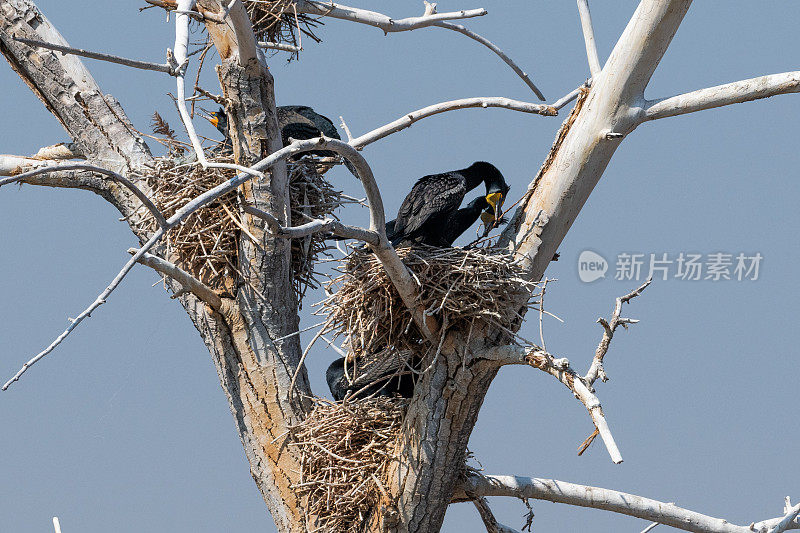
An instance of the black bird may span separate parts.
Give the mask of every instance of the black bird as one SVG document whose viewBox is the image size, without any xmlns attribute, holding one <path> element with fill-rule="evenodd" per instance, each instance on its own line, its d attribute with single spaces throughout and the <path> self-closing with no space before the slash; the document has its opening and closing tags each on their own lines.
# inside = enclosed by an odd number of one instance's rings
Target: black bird
<svg viewBox="0 0 800 533">
<path fill-rule="evenodd" d="M 499 218 L 503 202 L 510 187 L 506 183 L 504 177 L 496 167 L 486 162 L 476 162 L 466 169 L 425 176 L 418 180 L 401 205 L 391 231 L 386 235 L 395 247 L 405 241 L 433 242 L 445 240 L 443 228 L 448 224 L 450 216 L 455 214 L 466 193 L 475 188 L 483 181 L 486 188 L 485 199 L 495 218 Z"/>
<path fill-rule="evenodd" d="M 333 122 L 326 117 L 317 113 L 310 106 L 294 105 L 280 106 L 276 108 L 277 113 L 278 125 L 281 131 L 281 138 L 283 146 L 290 144 L 290 139 L 301 140 L 311 139 L 323 135 L 329 138 L 340 140 L 340 136 Z M 221 153 L 228 153 L 233 150 L 228 128 L 228 120 L 224 110 L 221 106 L 217 111 L 212 112 L 205 116 L 225 137 L 224 141 L 216 150 Z M 314 150 L 307 153 L 322 157 L 337 157 L 337 153 L 327 150 Z M 357 177 L 357 173 L 350 163 L 345 159 L 345 166 Z"/>
<path fill-rule="evenodd" d="M 338 358 L 331 363 L 326 372 L 326 380 L 332 395 L 335 401 L 342 401 L 349 392 L 354 393 L 352 398 L 359 399 L 371 396 L 382 397 L 390 397 L 398 395 L 405 398 L 409 398 L 413 395 L 414 385 L 413 375 L 389 373 L 382 376 L 365 388 L 365 384 L 357 385 L 351 385 L 348 381 L 344 371 L 345 358 Z"/>
<path fill-rule="evenodd" d="M 484 196 L 479 196 L 472 200 L 467 206 L 450 213 L 444 224 L 437 226 L 427 233 L 421 235 L 413 242 L 437 247 L 451 247 L 456 239 L 465 232 L 480 218 L 486 227 L 495 224 L 494 210 Z M 387 236 L 393 236 L 396 220 L 390 220 L 385 227 Z"/>
</svg>

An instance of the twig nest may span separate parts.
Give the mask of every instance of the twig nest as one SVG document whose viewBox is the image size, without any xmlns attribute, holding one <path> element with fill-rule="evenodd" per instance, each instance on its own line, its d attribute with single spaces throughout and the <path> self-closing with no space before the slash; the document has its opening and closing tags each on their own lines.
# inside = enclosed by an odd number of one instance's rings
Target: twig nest
<svg viewBox="0 0 800 533">
<path fill-rule="evenodd" d="M 393 457 L 396 440 L 401 431 L 403 418 L 407 401 L 402 399 L 377 398 L 356 402 L 335 404 L 319 399 L 315 408 L 303 422 L 291 428 L 292 439 L 289 444 L 300 451 L 302 470 L 301 482 L 293 488 L 308 499 L 308 513 L 316 519 L 315 530 L 336 533 L 358 531 L 369 515 L 370 511 L 379 505 L 389 505 L 387 487 L 387 471 Z"/>
<path fill-rule="evenodd" d="M 214 289 L 232 290 L 237 268 L 240 217 L 235 190 L 192 214 L 181 224 L 170 231 L 165 239 L 171 255 L 177 256 L 177 264 L 183 269 L 191 273 Z M 236 175 L 236 170 L 204 168 L 191 162 L 185 164 L 178 158 L 164 157 L 158 159 L 154 173 L 146 177 L 147 184 L 151 188 L 153 201 L 167 219 L 193 199 Z M 216 162 L 233 162 L 231 157 L 217 157 L 209 160 Z"/>
<path fill-rule="evenodd" d="M 294 0 L 244 0 L 245 7 L 252 22 L 255 35 L 261 40 L 298 46 L 300 45 L 300 34 L 305 35 L 317 42 L 321 40 L 314 32 L 315 28 L 323 23 L 315 18 L 297 12 Z"/>
<path fill-rule="evenodd" d="M 170 253 L 181 268 L 191 273 L 214 289 L 233 292 L 237 281 L 239 238 L 252 238 L 241 230 L 250 225 L 242 215 L 236 191 L 232 191 L 187 217 L 184 222 L 169 232 L 165 239 Z M 154 171 L 144 178 L 152 193 L 153 202 L 167 218 L 201 194 L 236 176 L 236 170 L 213 168 L 204 169 L 187 156 L 158 157 Z M 346 199 L 322 175 L 334 165 L 313 156 L 308 156 L 288 163 L 292 225 L 304 224 L 311 219 L 329 217 Z M 317 287 L 315 266 L 319 254 L 324 254 L 328 248 L 323 235 L 313 235 L 292 241 L 292 264 L 295 290 L 301 299 L 307 287 Z M 209 161 L 221 163 L 233 163 L 232 155 L 208 156 Z M 155 220 L 147 230 L 156 231 Z"/>
<path fill-rule="evenodd" d="M 537 284 L 525 280 L 523 268 L 515 264 L 507 251 L 488 248 L 439 248 L 420 246 L 399 249 L 397 253 L 419 283 L 422 303 L 429 315 L 435 316 L 444 327 L 442 335 L 456 327 L 467 335 L 482 328 L 497 328 L 513 331 L 512 324 L 521 318 L 522 307 L 534 307 L 539 303 L 526 297 L 537 289 Z M 397 353 L 410 353 L 421 359 L 430 349 L 379 261 L 371 252 L 356 249 L 341 268 L 342 274 L 327 285 L 329 297 L 321 303 L 321 312 L 328 315 L 329 322 L 324 331 L 345 337 L 358 373 L 374 373 L 369 369 L 375 366 L 384 369 L 387 358 L 397 359 Z"/>
</svg>

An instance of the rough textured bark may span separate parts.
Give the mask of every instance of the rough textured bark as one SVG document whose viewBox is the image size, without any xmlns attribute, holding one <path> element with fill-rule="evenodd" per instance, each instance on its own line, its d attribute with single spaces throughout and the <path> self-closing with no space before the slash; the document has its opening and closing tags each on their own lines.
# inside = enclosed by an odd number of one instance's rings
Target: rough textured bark
<svg viewBox="0 0 800 533">
<path fill-rule="evenodd" d="M 290 384 L 300 362 L 299 336 L 287 336 L 299 330 L 298 305 L 291 285 L 290 242 L 267 232 L 264 219 L 241 212 L 252 239 L 242 237 L 238 254 L 240 275 L 232 294 L 219 294 L 221 303 L 214 310 L 189 293 L 179 299 L 211 353 L 256 482 L 280 531 L 306 531 L 313 523 L 292 486 L 300 481 L 301 464 L 289 443 L 289 428 L 308 413 L 311 390 L 303 367 L 290 396 Z M 644 90 L 690 5 L 692 0 L 642 0 L 604 67 L 593 65 L 594 77 L 590 93 L 581 99 L 502 237 L 500 242 L 520 256 L 530 280 L 539 280 L 623 138 L 644 121 L 677 113 L 644 100 Z M 437 356 L 433 347 L 426 363 L 431 365 L 414 392 L 389 472 L 390 505 L 373 510 L 366 528 L 370 531 L 417 532 L 438 531 L 454 494 L 461 494 L 466 447 L 486 393 L 502 363 L 485 355 L 492 348 L 509 343 L 508 335 L 476 327 L 474 331 L 449 331 Z M 148 193 L 143 175 L 154 160 L 117 101 L 102 92 L 78 58 L 26 46 L 12 36 L 67 44 L 30 0 L 7 0 L 0 4 L 0 52 L 65 128 L 87 160 L 123 174 Z M 242 1 L 198 0 L 196 9 L 205 14 L 208 31 L 222 59 L 217 71 L 225 100 L 236 162 L 247 167 L 281 148 L 272 77 L 256 47 Z M 147 211 L 131 192 L 93 172 L 63 171 L 31 178 L 27 183 L 88 189 L 101 195 L 118 208 L 142 243 L 150 237 Z M 288 181 L 285 163 L 272 166 L 266 179 L 249 181 L 238 189 L 242 200 L 286 226 L 289 219 Z M 378 130 L 349 143 L 357 148 L 440 110 L 433 106 Z M 789 73 L 789 80 L 779 79 L 755 97 L 798 90 L 797 73 Z M 557 108 L 500 99 L 493 104 L 551 116 Z M 153 251 L 167 260 L 175 260 L 175 252 L 165 245 Z M 393 253 L 382 235 L 377 254 Z M 383 227 L 382 213 L 371 221 L 373 233 Z M 427 326 L 433 339 L 441 325 L 431 319 Z M 659 102 L 662 106 L 682 104 L 682 100 Z M 487 103 L 463 100 L 461 107 Z M 740 99 L 719 99 L 719 106 Z M 152 2 L 172 7 L 173 1 Z"/>
<path fill-rule="evenodd" d="M 288 400 L 289 383 L 299 360 L 300 348 L 297 336 L 275 343 L 270 340 L 296 331 L 299 322 L 290 277 L 288 242 L 268 236 L 256 218 L 249 229 L 262 240 L 256 245 L 242 238 L 240 265 L 245 276 L 234 299 L 223 298 L 223 313 L 217 313 L 190 294 L 178 298 L 210 351 L 232 411 L 254 478 L 280 531 L 304 531 L 305 518 L 301 503 L 292 497 L 291 484 L 297 481 L 299 466 L 285 439 L 288 423 L 299 421 L 307 400 Z M 29 47 L 13 40 L 12 36 L 68 44 L 30 0 L 11 0 L 0 5 L 0 51 L 19 75 L 61 123 L 88 159 L 126 175 L 147 191 L 141 175 L 152 160 L 147 146 L 132 128 L 120 105 L 109 95 L 104 95 L 82 63 L 75 57 Z M 280 147 L 271 74 L 258 63 L 240 66 L 237 57 L 229 52 L 220 69 L 220 80 L 231 105 L 228 110 L 234 125 L 238 161 L 249 165 Z M 118 209 L 143 243 L 149 236 L 139 202 L 125 190 L 88 172 L 61 172 L 36 177 L 31 184 L 87 189 L 102 195 Z M 266 183 L 252 183 L 242 192 L 250 201 L 285 221 L 287 212 L 287 184 L 285 166 L 277 166 Z M 215 24 L 213 34 L 225 49 L 236 51 L 236 32 Z M 304 372 L 294 388 L 299 394 L 311 394 Z M 206 8 L 223 12 L 218 2 L 203 2 Z M 175 260 L 170 250 L 160 246 L 159 255 Z"/>
</svg>

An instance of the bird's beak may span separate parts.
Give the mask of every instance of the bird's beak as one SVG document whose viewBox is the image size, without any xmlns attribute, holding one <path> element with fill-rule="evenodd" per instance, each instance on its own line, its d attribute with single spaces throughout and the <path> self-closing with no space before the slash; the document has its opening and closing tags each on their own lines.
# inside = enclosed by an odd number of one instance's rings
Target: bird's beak
<svg viewBox="0 0 800 533">
<path fill-rule="evenodd" d="M 207 119 L 214 127 L 218 127 L 219 121 L 218 117 L 210 113 L 204 109 L 201 109 L 201 112 L 198 113 L 201 117 Z"/>
<path fill-rule="evenodd" d="M 500 192 L 496 192 L 487 195 L 486 198 L 487 201 L 492 208 L 494 212 L 494 217 L 499 218 L 500 213 L 504 199 L 504 194 Z"/>
</svg>

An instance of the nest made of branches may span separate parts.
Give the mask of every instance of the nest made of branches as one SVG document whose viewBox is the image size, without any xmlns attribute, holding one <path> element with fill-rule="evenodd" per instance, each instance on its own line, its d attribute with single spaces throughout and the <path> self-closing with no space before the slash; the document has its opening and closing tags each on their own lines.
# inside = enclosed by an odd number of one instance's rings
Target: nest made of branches
<svg viewBox="0 0 800 533">
<path fill-rule="evenodd" d="M 232 191 L 187 217 L 184 222 L 170 231 L 165 238 L 171 251 L 177 255 L 177 264 L 214 289 L 232 291 L 237 269 L 238 246 L 241 222 L 237 203 L 236 192 Z M 158 157 L 153 173 L 145 177 L 152 192 L 155 205 L 167 219 L 193 199 L 236 175 L 236 170 L 204 168 L 195 164 L 181 164 L 180 158 Z M 208 160 L 215 162 L 232 162 L 231 157 L 215 157 Z"/>
<path fill-rule="evenodd" d="M 309 155 L 288 163 L 290 187 L 291 223 L 293 227 L 304 224 L 313 219 L 336 218 L 335 211 L 340 205 L 357 201 L 343 195 L 342 191 L 335 188 L 322 175 L 334 165 L 333 161 Z M 300 239 L 293 239 L 291 243 L 292 251 L 293 285 L 300 304 L 308 287 L 318 288 L 316 265 L 320 255 L 326 255 L 328 250 L 332 248 L 325 240 L 331 236 L 321 233 L 317 233 Z"/>
<path fill-rule="evenodd" d="M 306 14 L 296 12 L 295 0 L 243 0 L 253 26 L 254 33 L 261 40 L 265 40 L 270 42 L 288 44 L 299 47 L 301 43 L 301 35 L 305 35 L 317 42 L 321 40 L 314 32 L 315 28 L 323 23 L 317 19 Z"/>
<path fill-rule="evenodd" d="M 212 288 L 232 293 L 237 279 L 239 241 L 246 225 L 242 220 L 236 191 L 232 191 L 186 218 L 184 222 L 169 232 L 166 238 L 171 251 L 177 255 L 179 266 L 194 275 Z M 167 219 L 193 199 L 236 175 L 236 170 L 211 168 L 205 169 L 190 162 L 184 164 L 174 156 L 158 158 L 154 171 L 146 176 L 147 183 L 152 192 L 154 202 Z M 323 218 L 330 215 L 344 202 L 341 191 L 335 190 L 322 174 L 333 166 L 311 155 L 288 163 L 290 183 L 290 201 L 293 225 L 305 224 L 311 218 Z M 292 240 L 293 286 L 299 297 L 303 296 L 308 286 L 317 287 L 315 266 L 319 255 L 327 250 L 323 235 L 313 235 L 302 239 Z M 232 154 L 208 158 L 213 162 L 233 163 Z"/>
<path fill-rule="evenodd" d="M 523 268 L 514 263 L 510 252 L 491 248 L 442 248 L 415 246 L 397 250 L 398 255 L 417 280 L 420 288 L 420 302 L 428 314 L 437 318 L 442 326 L 442 335 L 455 327 L 467 334 L 485 327 L 491 330 L 500 329 L 513 338 L 513 324 L 521 319 L 522 307 L 533 308 L 537 306 L 538 284 L 525 280 Z M 430 349 L 379 260 L 369 251 L 355 249 L 342 267 L 342 274 L 328 284 L 328 297 L 321 303 L 319 313 L 329 316 L 322 333 L 332 332 L 335 338 L 342 335 L 356 365 L 356 380 L 362 375 L 376 375 L 372 368 L 385 372 L 390 359 L 396 361 L 401 353 L 404 359 L 422 359 Z"/>
<path fill-rule="evenodd" d="M 302 479 L 295 489 L 300 495 L 307 498 L 309 514 L 316 517 L 316 530 L 328 533 L 347 533 L 361 530 L 371 510 L 381 504 L 389 505 L 387 486 L 387 471 L 394 453 L 395 443 L 400 433 L 407 399 L 374 398 L 357 402 L 333 403 L 318 399 L 315 409 L 299 424 L 291 428 L 292 440 L 290 444 L 300 451 Z"/>
</svg>

